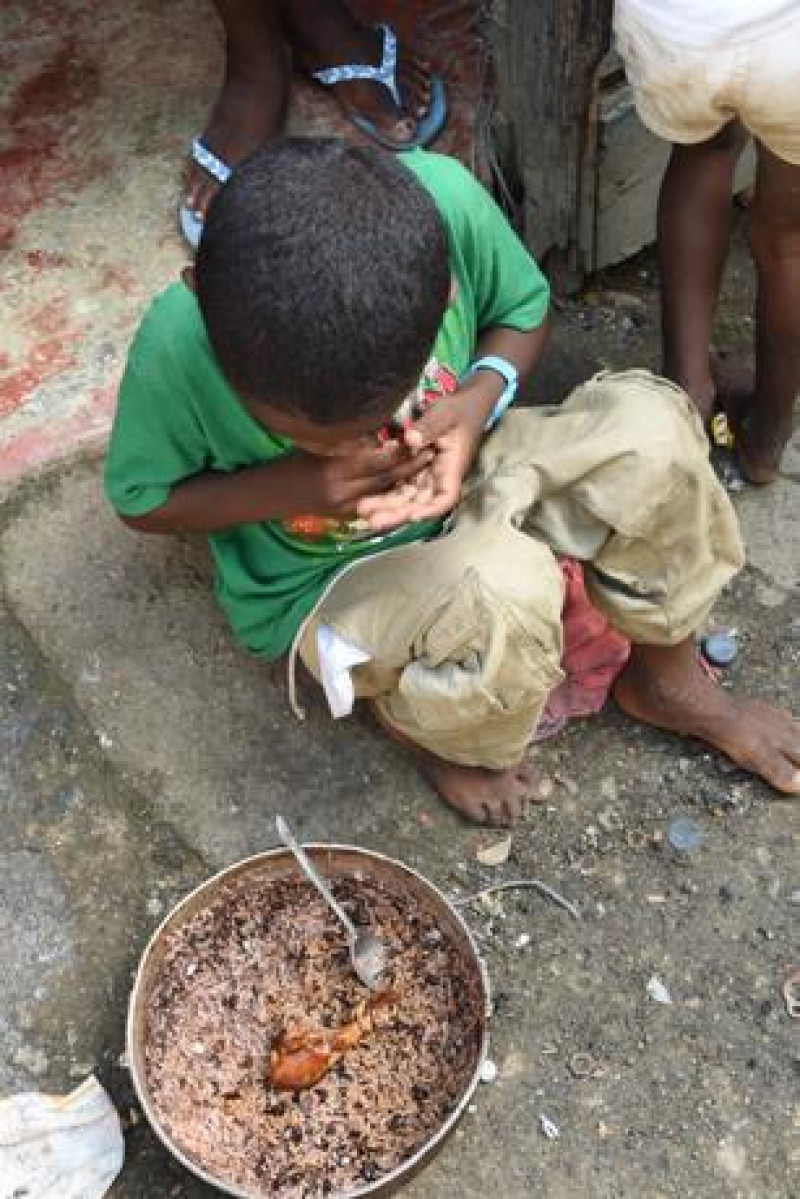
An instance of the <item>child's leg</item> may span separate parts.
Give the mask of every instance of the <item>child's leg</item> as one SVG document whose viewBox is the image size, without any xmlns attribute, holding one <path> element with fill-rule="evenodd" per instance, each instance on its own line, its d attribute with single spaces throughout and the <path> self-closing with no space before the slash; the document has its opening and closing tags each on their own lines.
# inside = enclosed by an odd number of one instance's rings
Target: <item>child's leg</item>
<svg viewBox="0 0 800 1199">
<path fill-rule="evenodd" d="M 225 38 L 225 75 L 223 85 L 203 134 L 203 141 L 212 152 L 229 166 L 234 166 L 255 149 L 280 134 L 283 128 L 288 91 L 289 74 L 280 16 L 280 0 L 213 0 L 224 28 Z M 191 211 L 203 217 L 219 184 L 197 164 L 192 162 L 189 169 L 186 202 Z"/>
<path fill-rule="evenodd" d="M 755 483 L 769 482 L 776 476 L 783 450 L 791 434 L 794 403 L 800 388 L 800 166 L 783 161 L 759 143 L 756 193 L 750 216 L 750 244 L 758 275 L 758 293 L 756 317 L 756 380 L 754 401 L 739 435 L 741 465 L 747 477 Z"/>
<path fill-rule="evenodd" d="M 535 786 L 533 776 L 521 763 L 549 694 L 561 679 L 561 613 L 564 589 L 562 571 L 546 546 L 514 529 L 506 518 L 514 498 L 505 506 L 492 495 L 484 511 L 438 540 L 372 558 L 338 580 L 301 641 L 300 652 L 311 672 L 320 679 L 316 632 L 322 623 L 370 654 L 373 660 L 353 670 L 356 695 L 373 701 L 378 718 L 391 735 L 414 752 L 420 767 L 444 799 L 473 821 L 507 825 L 518 819 Z M 513 496 L 516 482 L 511 475 L 503 483 L 504 494 Z"/>
<path fill-rule="evenodd" d="M 709 360 L 711 328 L 730 240 L 733 178 L 738 158 L 747 140 L 744 130 L 734 121 L 709 140 L 694 145 L 674 145 L 661 186 L 658 209 L 658 251 L 661 279 L 663 355 L 663 373 L 678 384 L 691 396 L 706 420 L 712 413 L 715 395 Z"/>
<path fill-rule="evenodd" d="M 703 739 L 784 792 L 800 793 L 800 724 L 790 714 L 750 700 L 734 698 L 711 682 L 697 665 L 692 636 L 708 616 L 719 591 L 742 564 L 742 550 L 733 508 L 708 463 L 708 447 L 699 422 L 686 397 L 674 387 L 641 371 L 601 377 L 580 389 L 538 429 L 518 423 L 507 430 L 521 453 L 529 452 L 533 471 L 542 471 L 541 499 L 529 516 L 533 528 L 557 550 L 585 560 L 587 592 L 616 628 L 632 641 L 634 652 L 614 691 L 623 709 L 650 724 Z"/>
<path fill-rule="evenodd" d="M 203 135 L 203 142 L 231 168 L 256 149 L 279 135 L 283 131 L 289 86 L 289 76 L 286 41 L 303 54 L 312 69 L 355 62 L 376 65 L 381 61 L 382 38 L 377 31 L 360 23 L 341 0 L 212 0 L 224 27 L 226 55 L 224 83 Z M 399 112 L 384 86 L 364 80 L 337 84 L 334 90 L 344 101 L 371 119 L 382 134 L 399 143 L 412 139 L 416 117 L 427 109 L 430 98 L 430 64 L 407 50 L 401 48 L 398 65 L 398 85 L 406 106 Z M 186 203 L 192 211 L 203 217 L 219 183 L 194 162 L 190 166 Z"/>
</svg>

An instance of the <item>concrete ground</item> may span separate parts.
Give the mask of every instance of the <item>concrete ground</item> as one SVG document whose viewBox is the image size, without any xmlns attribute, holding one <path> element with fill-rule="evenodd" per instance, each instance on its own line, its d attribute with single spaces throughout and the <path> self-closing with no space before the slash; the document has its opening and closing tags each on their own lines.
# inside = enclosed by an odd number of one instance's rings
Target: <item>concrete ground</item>
<svg viewBox="0 0 800 1199">
<path fill-rule="evenodd" d="M 759 1199 L 800 1194 L 800 1042 L 781 995 L 785 978 L 800 965 L 800 805 L 784 802 L 701 748 L 633 726 L 612 708 L 535 753 L 554 789 L 516 834 L 507 865 L 481 867 L 475 851 L 496 838 L 465 826 L 438 802 L 404 756 L 359 718 L 335 725 L 312 693 L 304 725 L 288 712 L 283 668 L 260 665 L 236 650 L 211 596 L 206 550 L 190 540 L 137 538 L 116 522 L 103 502 L 96 459 L 77 455 L 70 428 L 101 444 L 126 337 L 148 293 L 170 277 L 184 257 L 171 228 L 178 164 L 185 138 L 201 117 L 207 84 L 201 61 L 177 98 L 157 46 L 148 58 L 145 18 L 164 22 L 158 45 L 198 6 L 182 0 L 167 7 L 141 2 L 128 24 L 110 9 L 129 65 L 140 55 L 144 89 L 121 110 L 84 98 L 99 143 L 111 121 L 125 153 L 104 146 L 91 185 L 64 182 L 19 215 L 7 244 L 16 365 L 35 374 L 15 376 L 0 437 L 9 484 L 0 522 L 0 1091 L 68 1089 L 94 1069 L 109 1088 L 126 1122 L 127 1160 L 113 1199 L 211 1199 L 213 1193 L 169 1159 L 141 1118 L 123 1063 L 124 1015 L 131 977 L 146 939 L 172 904 L 209 873 L 273 843 L 272 814 L 282 810 L 307 839 L 351 841 L 401 857 L 455 895 L 510 876 L 539 875 L 581 909 L 580 923 L 528 892 L 471 911 L 470 921 L 490 964 L 496 1000 L 492 1054 L 500 1069 L 441 1156 L 404 1192 L 411 1199 L 528 1199 Z M 720 600 L 714 622 L 738 628 L 742 648 L 729 683 L 799 709 L 800 617 L 800 433 L 796 435 L 778 485 L 737 495 L 751 564 Z M 655 287 L 646 259 L 564 307 L 537 392 L 553 399 L 595 368 L 655 362 Z M 720 345 L 745 346 L 753 290 L 742 244 L 738 243 L 720 321 Z M 51 5 L 32 4 L 22 58 L 57 52 Z M 73 358 L 36 359 L 52 302 L 64 316 L 62 342 Z M 670 820 L 692 819 L 704 837 L 695 855 L 680 855 L 665 840 Z M 89 29 L 90 4 L 73 3 L 59 32 Z M 102 253 L 126 268 L 124 287 L 101 273 Z M 646 991 L 653 975 L 669 990 L 671 1004 L 657 1004 Z M 539 1127 L 543 1113 L 559 1127 L 559 1139 L 547 1140 Z M 32 470 L 64 450 L 70 453 L 43 475 Z M 107 42 L 99 25 L 90 44 L 96 60 Z M 134 155 L 135 178 L 121 170 L 125 155 Z M 64 263 L 34 257 L 66 252 Z"/>
</svg>

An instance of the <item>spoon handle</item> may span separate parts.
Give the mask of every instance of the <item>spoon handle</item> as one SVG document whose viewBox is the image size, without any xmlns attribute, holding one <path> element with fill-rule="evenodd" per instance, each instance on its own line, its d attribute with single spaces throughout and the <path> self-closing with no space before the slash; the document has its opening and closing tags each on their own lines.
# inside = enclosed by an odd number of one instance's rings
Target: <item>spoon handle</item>
<svg viewBox="0 0 800 1199">
<path fill-rule="evenodd" d="M 358 934 L 354 925 L 347 914 L 338 902 L 327 884 L 313 865 L 284 818 L 279 813 L 275 819 L 276 828 L 279 836 L 284 844 L 291 850 L 298 864 L 311 883 L 315 886 L 344 927 L 351 945 L 355 943 Z"/>
</svg>

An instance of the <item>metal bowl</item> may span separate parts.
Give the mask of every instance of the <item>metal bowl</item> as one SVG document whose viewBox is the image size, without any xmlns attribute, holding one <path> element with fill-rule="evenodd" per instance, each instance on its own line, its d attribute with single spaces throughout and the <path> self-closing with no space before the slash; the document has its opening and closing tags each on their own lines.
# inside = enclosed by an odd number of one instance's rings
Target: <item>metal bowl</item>
<svg viewBox="0 0 800 1199">
<path fill-rule="evenodd" d="M 417 1152 L 379 1179 L 345 1192 L 332 1192 L 329 1199 L 353 1199 L 394 1193 L 434 1156 L 458 1124 L 477 1087 L 488 1048 L 488 1030 L 491 1005 L 488 975 L 468 927 L 448 899 L 429 881 L 409 867 L 391 858 L 352 846 L 318 845 L 305 847 L 314 862 L 330 877 L 345 875 L 388 884 L 394 888 L 407 890 L 433 917 L 458 948 L 464 971 L 471 978 L 481 1002 L 479 1042 L 476 1046 L 474 1068 L 453 1110 Z M 264 1199 L 264 1191 L 242 1188 L 208 1172 L 202 1165 L 185 1154 L 162 1125 L 151 1098 L 145 1067 L 145 1026 L 147 1002 L 152 982 L 163 961 L 167 937 L 213 901 L 220 886 L 257 878 L 259 882 L 301 877 L 294 859 L 286 848 L 278 848 L 252 857 L 234 865 L 205 882 L 182 900 L 157 929 L 146 949 L 139 966 L 130 1001 L 127 1028 L 127 1044 L 132 1078 L 144 1113 L 154 1131 L 172 1155 L 203 1181 L 238 1199 Z"/>
</svg>

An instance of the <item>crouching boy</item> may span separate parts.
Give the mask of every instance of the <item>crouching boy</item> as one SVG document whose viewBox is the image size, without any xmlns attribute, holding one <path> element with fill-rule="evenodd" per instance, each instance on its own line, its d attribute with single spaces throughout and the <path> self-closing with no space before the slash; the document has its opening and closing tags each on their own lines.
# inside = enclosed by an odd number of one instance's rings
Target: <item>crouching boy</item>
<svg viewBox="0 0 800 1199">
<path fill-rule="evenodd" d="M 348 712 L 354 697 L 370 699 L 384 728 L 413 752 L 441 797 L 474 820 L 508 824 L 518 818 L 533 784 L 523 760 L 548 696 L 561 679 L 563 578 L 557 559 L 564 554 L 583 561 L 591 600 L 634 645 L 614 696 L 633 718 L 707 741 L 784 792 L 800 793 L 800 725 L 787 713 L 728 695 L 698 667 L 692 639 L 722 587 L 743 563 L 734 511 L 708 465 L 702 423 L 679 388 L 639 370 L 596 377 L 555 408 L 508 412 L 517 385 L 533 371 L 542 351 L 549 292 L 541 274 L 484 189 L 453 160 L 418 150 L 397 158 L 330 140 L 298 139 L 267 147 L 242 165 L 211 205 L 191 284 L 177 282 L 155 301 L 137 334 L 122 385 L 107 465 L 107 495 L 126 524 L 147 533 L 207 533 L 216 567 L 217 593 L 236 635 L 252 652 L 270 659 L 292 650 L 324 686 L 335 715 Z"/>
</svg>

